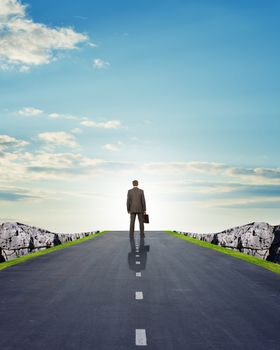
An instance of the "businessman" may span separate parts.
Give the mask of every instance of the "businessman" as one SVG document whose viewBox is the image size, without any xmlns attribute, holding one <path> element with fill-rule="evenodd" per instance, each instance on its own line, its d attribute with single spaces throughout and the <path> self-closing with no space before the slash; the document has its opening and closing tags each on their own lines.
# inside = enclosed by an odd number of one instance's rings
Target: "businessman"
<svg viewBox="0 0 280 350">
<path fill-rule="evenodd" d="M 127 198 L 127 210 L 130 215 L 130 236 L 134 235 L 134 233 L 136 214 L 138 217 L 140 229 L 140 233 L 144 238 L 144 215 L 146 212 L 146 204 L 145 200 L 144 191 L 138 188 L 138 182 L 139 181 L 135 180 L 131 183 L 133 184 L 133 188 L 128 191 Z"/>
</svg>

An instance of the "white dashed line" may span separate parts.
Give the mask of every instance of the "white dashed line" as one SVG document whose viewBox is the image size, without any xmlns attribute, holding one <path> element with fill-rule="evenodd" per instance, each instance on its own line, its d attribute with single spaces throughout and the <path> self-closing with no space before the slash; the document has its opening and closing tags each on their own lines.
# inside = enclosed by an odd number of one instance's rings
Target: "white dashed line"
<svg viewBox="0 0 280 350">
<path fill-rule="evenodd" d="M 142 300 L 143 298 L 143 292 L 141 291 L 136 291 L 135 294 L 135 299 L 138 300 Z"/>
<path fill-rule="evenodd" d="M 135 344 L 138 346 L 146 346 L 147 344 L 146 330 L 144 329 L 136 329 L 135 332 Z"/>
<path fill-rule="evenodd" d="M 136 257 L 140 257 L 140 255 L 136 254 Z"/>
<path fill-rule="evenodd" d="M 141 272 L 136 272 L 136 277 L 141 277 Z"/>
<path fill-rule="evenodd" d="M 140 264 L 140 261 L 136 261 L 136 264 Z"/>
</svg>

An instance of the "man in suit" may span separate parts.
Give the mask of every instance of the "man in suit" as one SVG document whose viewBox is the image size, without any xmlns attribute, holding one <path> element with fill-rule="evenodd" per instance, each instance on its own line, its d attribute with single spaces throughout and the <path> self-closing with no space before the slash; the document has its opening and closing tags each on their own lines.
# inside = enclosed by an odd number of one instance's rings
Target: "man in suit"
<svg viewBox="0 0 280 350">
<path fill-rule="evenodd" d="M 130 215 L 130 236 L 134 235 L 134 231 L 136 215 L 138 216 L 140 231 L 141 236 L 144 236 L 144 215 L 146 212 L 146 204 L 145 200 L 144 191 L 138 188 L 138 182 L 139 181 L 135 180 L 131 183 L 133 184 L 133 188 L 128 191 L 127 198 L 127 210 Z"/>
</svg>

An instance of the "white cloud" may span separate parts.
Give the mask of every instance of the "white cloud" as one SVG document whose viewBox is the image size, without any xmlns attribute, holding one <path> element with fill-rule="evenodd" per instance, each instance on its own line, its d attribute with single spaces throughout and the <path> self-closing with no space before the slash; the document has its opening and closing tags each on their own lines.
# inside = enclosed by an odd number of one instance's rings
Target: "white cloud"
<svg viewBox="0 0 280 350">
<path fill-rule="evenodd" d="M 21 181 L 29 181 L 46 179 L 63 180 L 73 180 L 73 175 L 75 175 L 75 180 L 78 176 L 81 177 L 95 175 L 97 172 L 104 171 L 104 167 L 108 163 L 104 160 L 86 157 L 78 153 L 62 153 L 39 151 L 34 153 L 28 152 L 5 152 L 0 158 L 0 180 L 10 183 L 18 183 Z"/>
<path fill-rule="evenodd" d="M 34 190 L 33 188 L 28 190 L 24 188 L 22 188 L 15 186 L 5 186 L 1 185 L 0 188 L 0 201 L 3 202 L 14 202 L 24 200 L 33 200 L 31 201 L 43 199 L 42 192 L 43 191 Z"/>
<path fill-rule="evenodd" d="M 88 127 L 96 127 L 97 123 L 93 121 L 87 120 L 83 120 L 85 121 L 81 121 L 81 125 Z"/>
<path fill-rule="evenodd" d="M 79 121 L 82 126 L 104 129 L 116 129 L 120 127 L 122 123 L 118 120 L 111 120 L 103 122 L 97 122 L 93 120 L 91 120 L 87 118 L 76 115 L 59 113 L 54 112 L 52 113 L 48 113 L 47 115 L 49 119 L 58 120 L 58 119 L 67 120 L 74 120 Z M 23 116 L 37 116 L 41 115 L 46 112 L 42 110 L 37 108 L 31 107 L 25 107 L 17 111 L 17 114 Z M 77 128 L 76 129 L 75 128 L 76 132 L 77 133 L 81 132 L 81 129 Z"/>
<path fill-rule="evenodd" d="M 95 69 L 107 69 L 110 65 L 110 63 L 102 60 L 103 59 L 97 58 L 95 60 L 94 58 L 93 65 Z"/>
<path fill-rule="evenodd" d="M 234 180 L 239 183 L 247 184 L 280 184 L 280 168 L 241 168 L 229 166 L 223 163 L 207 162 L 192 161 L 188 162 L 153 162 L 147 163 L 142 166 L 142 171 L 149 173 L 159 173 L 167 175 L 170 174 L 184 175 L 192 173 L 204 177 L 220 177 Z"/>
<path fill-rule="evenodd" d="M 119 151 L 120 149 L 120 147 L 122 144 L 123 143 L 119 142 L 115 144 L 110 143 L 103 145 L 103 148 L 109 151 Z"/>
<path fill-rule="evenodd" d="M 21 109 L 16 113 L 22 116 L 38 116 L 42 114 L 43 112 L 43 110 L 37 108 L 31 107 L 25 107 Z"/>
<path fill-rule="evenodd" d="M 19 67 L 19 71 L 23 73 L 25 72 L 29 72 L 30 71 L 30 67 L 25 65 L 23 65 Z"/>
<path fill-rule="evenodd" d="M 65 146 L 73 148 L 78 147 L 79 145 L 76 141 L 76 140 L 74 136 L 68 133 L 62 131 L 60 132 L 48 132 L 40 133 L 38 136 L 39 140 L 43 141 L 44 142 L 49 146 Z"/>
<path fill-rule="evenodd" d="M 94 43 L 90 42 L 88 42 L 88 46 L 95 48 L 98 46 Z"/>
<path fill-rule="evenodd" d="M 65 27 L 59 28 L 55 28 L 49 27 L 41 23 L 36 23 L 27 17 L 26 10 L 26 5 L 22 5 L 18 0 L 1 0 L 0 9 L 0 67 L 3 69 L 9 69 L 18 68 L 21 72 L 28 71 L 31 67 L 39 65 L 47 64 L 56 59 L 56 50 L 70 50 L 75 49 L 77 45 L 88 40 L 88 37 L 84 34 L 79 33 L 70 28 Z"/>
<path fill-rule="evenodd" d="M 120 121 L 116 120 L 109 121 L 105 122 L 97 122 L 90 120 L 83 120 L 82 122 L 81 120 L 81 125 L 88 127 L 99 128 L 110 129 L 114 129 L 119 128 L 121 124 Z"/>
<path fill-rule="evenodd" d="M 197 205 L 201 208 L 209 208 L 218 207 L 222 208 L 231 207 L 235 208 L 239 207 L 248 208 L 258 206 L 256 207 L 265 208 L 267 204 L 274 205 L 273 204 L 278 204 L 279 209 L 280 196 L 273 197 L 269 195 L 267 197 L 261 196 L 256 196 L 252 194 L 251 196 L 242 196 L 235 198 L 231 198 L 230 194 L 227 198 L 218 199 L 214 198 L 209 198 L 206 200 L 192 201 L 193 205 Z"/>
<path fill-rule="evenodd" d="M 51 113 L 47 116 L 49 116 L 49 118 L 54 119 L 59 119 L 74 120 L 78 120 L 82 119 L 80 117 L 69 114 L 63 114 L 55 113 Z"/>
<path fill-rule="evenodd" d="M 144 170 L 150 172 L 159 172 L 157 171 L 168 173 L 187 173 L 191 172 L 213 174 L 218 174 L 229 168 L 222 163 L 206 162 L 191 161 L 189 162 L 156 162 L 146 163 L 143 167 Z"/>
<path fill-rule="evenodd" d="M 16 0 L 1 0 L 0 13 L 0 17 L 5 18 L 12 15 L 23 16 L 24 16 L 26 5 L 23 5 Z"/>
<path fill-rule="evenodd" d="M 30 143 L 29 142 L 21 140 L 19 140 L 15 138 L 8 135 L 0 135 L 0 150 L 3 150 L 10 146 L 15 147 L 23 147 Z"/>
<path fill-rule="evenodd" d="M 79 128 L 75 128 L 70 131 L 75 134 L 79 134 L 82 133 L 82 129 Z"/>
<path fill-rule="evenodd" d="M 26 154 L 25 158 L 28 162 L 28 168 L 42 168 L 42 170 L 47 169 L 69 169 L 77 167 L 90 167 L 88 166 L 94 167 L 100 164 L 102 164 L 105 162 L 102 160 L 85 157 L 78 153 L 59 153 L 39 152 L 41 153 L 31 154 L 33 153 Z"/>
</svg>

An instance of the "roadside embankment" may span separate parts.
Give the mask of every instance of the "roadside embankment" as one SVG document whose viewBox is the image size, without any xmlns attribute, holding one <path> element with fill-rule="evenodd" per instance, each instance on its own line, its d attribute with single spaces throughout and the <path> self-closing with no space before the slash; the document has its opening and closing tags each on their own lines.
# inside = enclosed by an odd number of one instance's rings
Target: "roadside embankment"
<svg viewBox="0 0 280 350">
<path fill-rule="evenodd" d="M 235 227 L 216 233 L 204 233 L 182 232 L 174 231 L 180 234 L 184 235 L 210 243 L 237 251 L 266 260 L 280 264 L 280 225 L 273 226 L 263 222 L 254 222 L 249 224 Z"/>
<path fill-rule="evenodd" d="M 15 222 L 13 223 L 7 222 L 0 225 L 0 262 L 8 261 L 28 254 L 36 252 L 59 245 L 93 235 L 100 231 L 92 232 L 70 233 L 69 234 L 63 233 L 55 233 L 39 228 Z"/>
</svg>

